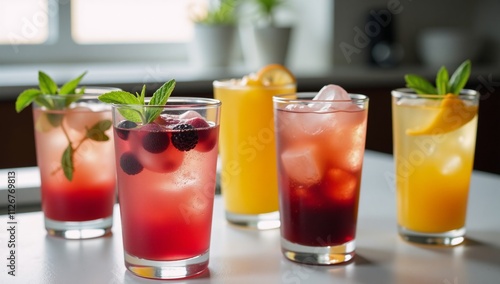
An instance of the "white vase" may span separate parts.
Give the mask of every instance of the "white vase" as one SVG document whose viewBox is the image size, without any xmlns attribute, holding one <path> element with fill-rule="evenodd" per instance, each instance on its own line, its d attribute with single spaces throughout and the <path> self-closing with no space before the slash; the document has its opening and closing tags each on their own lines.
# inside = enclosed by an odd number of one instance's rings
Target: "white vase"
<svg viewBox="0 0 500 284">
<path fill-rule="evenodd" d="M 248 27 L 240 27 L 240 39 L 243 53 L 246 64 L 249 68 L 256 69 L 269 64 L 276 63 L 286 65 L 287 58 L 292 29 L 291 27 Z"/>
<path fill-rule="evenodd" d="M 227 67 L 231 62 L 234 43 L 235 27 L 230 25 L 212 25 L 196 24 L 194 30 L 194 39 L 191 44 L 191 62 L 194 66 L 199 68 L 214 67 Z"/>
</svg>

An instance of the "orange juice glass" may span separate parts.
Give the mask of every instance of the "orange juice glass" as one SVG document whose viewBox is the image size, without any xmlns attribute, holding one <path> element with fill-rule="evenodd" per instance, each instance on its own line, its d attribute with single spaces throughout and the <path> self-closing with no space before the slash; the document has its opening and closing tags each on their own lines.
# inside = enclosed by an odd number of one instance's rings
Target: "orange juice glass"
<svg viewBox="0 0 500 284">
<path fill-rule="evenodd" d="M 417 95 L 408 89 L 397 89 L 392 92 L 394 155 L 395 161 L 398 226 L 399 234 L 407 241 L 429 244 L 456 245 L 464 242 L 466 213 L 470 180 L 473 164 L 477 127 L 477 113 L 480 94 L 473 90 L 463 90 L 461 95 L 450 97 L 449 108 L 443 108 L 443 96 L 433 95 Z M 442 118 L 441 123 L 436 123 L 438 118 Z"/>
<path fill-rule="evenodd" d="M 278 197 L 278 191 L 273 114 L 273 95 L 292 93 L 296 91 L 296 82 L 280 85 L 262 85 L 257 82 L 249 83 L 246 79 L 216 80 L 213 85 L 215 98 L 221 101 L 224 109 L 221 113 L 221 118 L 220 139 L 220 155 L 222 164 L 221 179 L 221 189 L 224 200 L 227 220 L 233 224 L 261 229 L 279 228 Z"/>
</svg>

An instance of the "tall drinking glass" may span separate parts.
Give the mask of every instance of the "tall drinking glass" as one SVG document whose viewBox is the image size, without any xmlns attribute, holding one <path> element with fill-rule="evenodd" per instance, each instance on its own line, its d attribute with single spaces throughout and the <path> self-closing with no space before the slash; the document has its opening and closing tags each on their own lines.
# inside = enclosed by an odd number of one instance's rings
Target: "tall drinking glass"
<svg viewBox="0 0 500 284">
<path fill-rule="evenodd" d="M 221 128 L 220 153 L 222 163 L 221 178 L 221 189 L 224 200 L 227 220 L 231 223 L 242 226 L 262 229 L 279 228 L 278 198 L 275 142 L 274 133 L 272 96 L 280 94 L 293 93 L 297 90 L 295 83 L 267 86 L 256 84 L 246 84 L 239 79 L 217 81 L 213 82 L 215 98 L 220 99 L 225 106 L 222 116 L 224 123 Z"/>
<path fill-rule="evenodd" d="M 408 241 L 425 244 L 456 245 L 464 242 L 466 213 L 470 178 L 472 173 L 477 127 L 477 117 L 479 94 L 473 90 L 463 90 L 460 95 L 417 95 L 409 89 L 397 89 L 392 92 L 393 130 L 397 204 L 398 230 L 401 237 Z"/>
<path fill-rule="evenodd" d="M 280 205 L 281 229 L 281 249 L 286 258 L 296 262 L 327 265 L 347 262 L 355 256 L 355 238 L 366 130 L 368 106 L 368 99 L 365 95 L 350 94 L 351 100 L 319 100 L 303 99 L 315 95 L 299 93 L 298 99 L 285 96 L 274 96 L 274 114 L 276 126 L 276 136 Z"/>
<path fill-rule="evenodd" d="M 213 203 L 216 181 L 216 169 L 218 149 L 219 112 L 220 102 L 212 99 L 170 97 L 167 104 L 162 106 L 113 105 L 113 118 L 119 198 L 123 239 L 125 264 L 128 270 L 139 276 L 148 278 L 169 279 L 185 278 L 202 273 L 208 268 Z M 129 121 L 122 115 L 148 113 L 162 113 L 155 121 L 147 124 Z"/>
<path fill-rule="evenodd" d="M 115 182 L 116 176 L 113 149 L 113 140 L 111 126 L 111 107 L 97 100 L 97 95 L 117 89 L 107 88 L 96 88 L 86 87 L 84 96 L 76 95 L 41 95 L 33 106 L 34 129 L 37 161 L 41 176 L 41 186 L 42 208 L 44 215 L 45 227 L 50 235 L 71 239 L 82 239 L 98 237 L 110 233 L 113 221 L 113 208 L 116 196 L 115 191 Z"/>
</svg>

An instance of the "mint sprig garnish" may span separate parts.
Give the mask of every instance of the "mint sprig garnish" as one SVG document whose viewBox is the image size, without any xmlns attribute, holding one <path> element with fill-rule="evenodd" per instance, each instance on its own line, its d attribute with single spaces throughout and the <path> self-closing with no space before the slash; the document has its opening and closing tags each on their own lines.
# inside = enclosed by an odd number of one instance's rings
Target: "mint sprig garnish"
<svg viewBox="0 0 500 284">
<path fill-rule="evenodd" d="M 420 76 L 412 74 L 405 75 L 406 86 L 414 90 L 418 94 L 435 94 L 440 95 L 453 94 L 458 95 L 465 86 L 470 76 L 471 70 L 471 64 L 470 60 L 465 60 L 455 71 L 450 78 L 447 70 L 443 65 L 439 70 L 436 76 L 436 88 L 428 81 L 424 78 Z"/>
<path fill-rule="evenodd" d="M 157 89 L 147 104 L 145 102 L 146 85 L 144 85 L 140 94 L 138 93 L 134 94 L 124 91 L 114 91 L 103 94 L 97 98 L 101 101 L 107 103 L 125 105 L 135 105 L 139 106 L 152 105 L 165 105 L 175 87 L 176 82 L 173 79 L 163 84 L 159 89 Z M 161 114 L 162 108 L 144 108 L 138 107 L 136 108 L 120 108 L 119 111 L 122 116 L 128 120 L 137 123 L 142 123 L 147 124 L 152 122 Z"/>
<path fill-rule="evenodd" d="M 64 84 L 59 89 L 55 82 L 50 76 L 39 70 L 38 75 L 39 89 L 34 88 L 23 91 L 18 97 L 15 104 L 16 111 L 19 113 L 33 102 L 49 110 L 64 110 L 74 102 L 81 98 L 85 91 L 82 87 L 78 92 L 76 91 L 81 80 L 85 76 L 86 72 Z M 74 164 L 74 156 L 84 141 L 89 139 L 100 142 L 109 140 L 109 138 L 105 133 L 112 125 L 111 120 L 101 120 L 89 128 L 87 127 L 84 135 L 75 146 L 71 140 L 65 127 L 62 123 L 64 117 L 64 113 L 55 113 L 45 112 L 44 114 L 52 127 L 61 127 L 68 144 L 63 153 L 61 159 L 61 166 L 52 172 L 54 174 L 61 169 L 68 181 L 72 181 L 75 169 Z M 53 95 L 57 97 L 49 97 L 44 95 Z"/>
</svg>

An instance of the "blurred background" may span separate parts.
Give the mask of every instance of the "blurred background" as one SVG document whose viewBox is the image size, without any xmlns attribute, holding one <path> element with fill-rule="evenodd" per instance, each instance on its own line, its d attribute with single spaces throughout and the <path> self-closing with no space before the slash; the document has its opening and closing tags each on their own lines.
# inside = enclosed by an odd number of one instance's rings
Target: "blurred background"
<svg viewBox="0 0 500 284">
<path fill-rule="evenodd" d="M 32 116 L 29 108 L 18 115 L 14 109 L 15 98 L 22 90 L 36 86 L 38 69 L 48 73 L 60 84 L 87 71 L 82 85 L 113 86 L 132 92 L 139 91 L 145 83 L 150 91 L 171 78 L 179 81 L 173 95 L 213 97 L 212 80 L 239 77 L 255 71 L 265 63 L 277 62 L 285 65 L 297 76 L 298 91 L 318 91 L 324 84 L 339 84 L 349 92 L 367 94 L 370 98 L 367 140 L 368 149 L 392 154 L 392 139 L 390 90 L 404 86 L 404 74 L 415 73 L 432 80 L 441 64 L 453 71 L 465 58 L 473 61 L 472 74 L 467 87 L 481 92 L 480 112 L 475 164 L 475 169 L 500 174 L 500 117 L 500 0 L 418 0 L 308 0 L 278 1 L 272 12 L 267 14 L 260 10 L 258 0 L 229 1 L 183 0 L 0 0 L 0 118 L 7 132 L 0 139 L 0 169 L 36 165 Z M 257 29 L 287 28 L 289 32 L 279 47 L 277 57 L 270 59 L 271 50 L 261 51 Z M 222 34 L 205 34 L 217 26 L 227 27 Z M 206 42 L 207 38 L 217 42 Z"/>
</svg>

